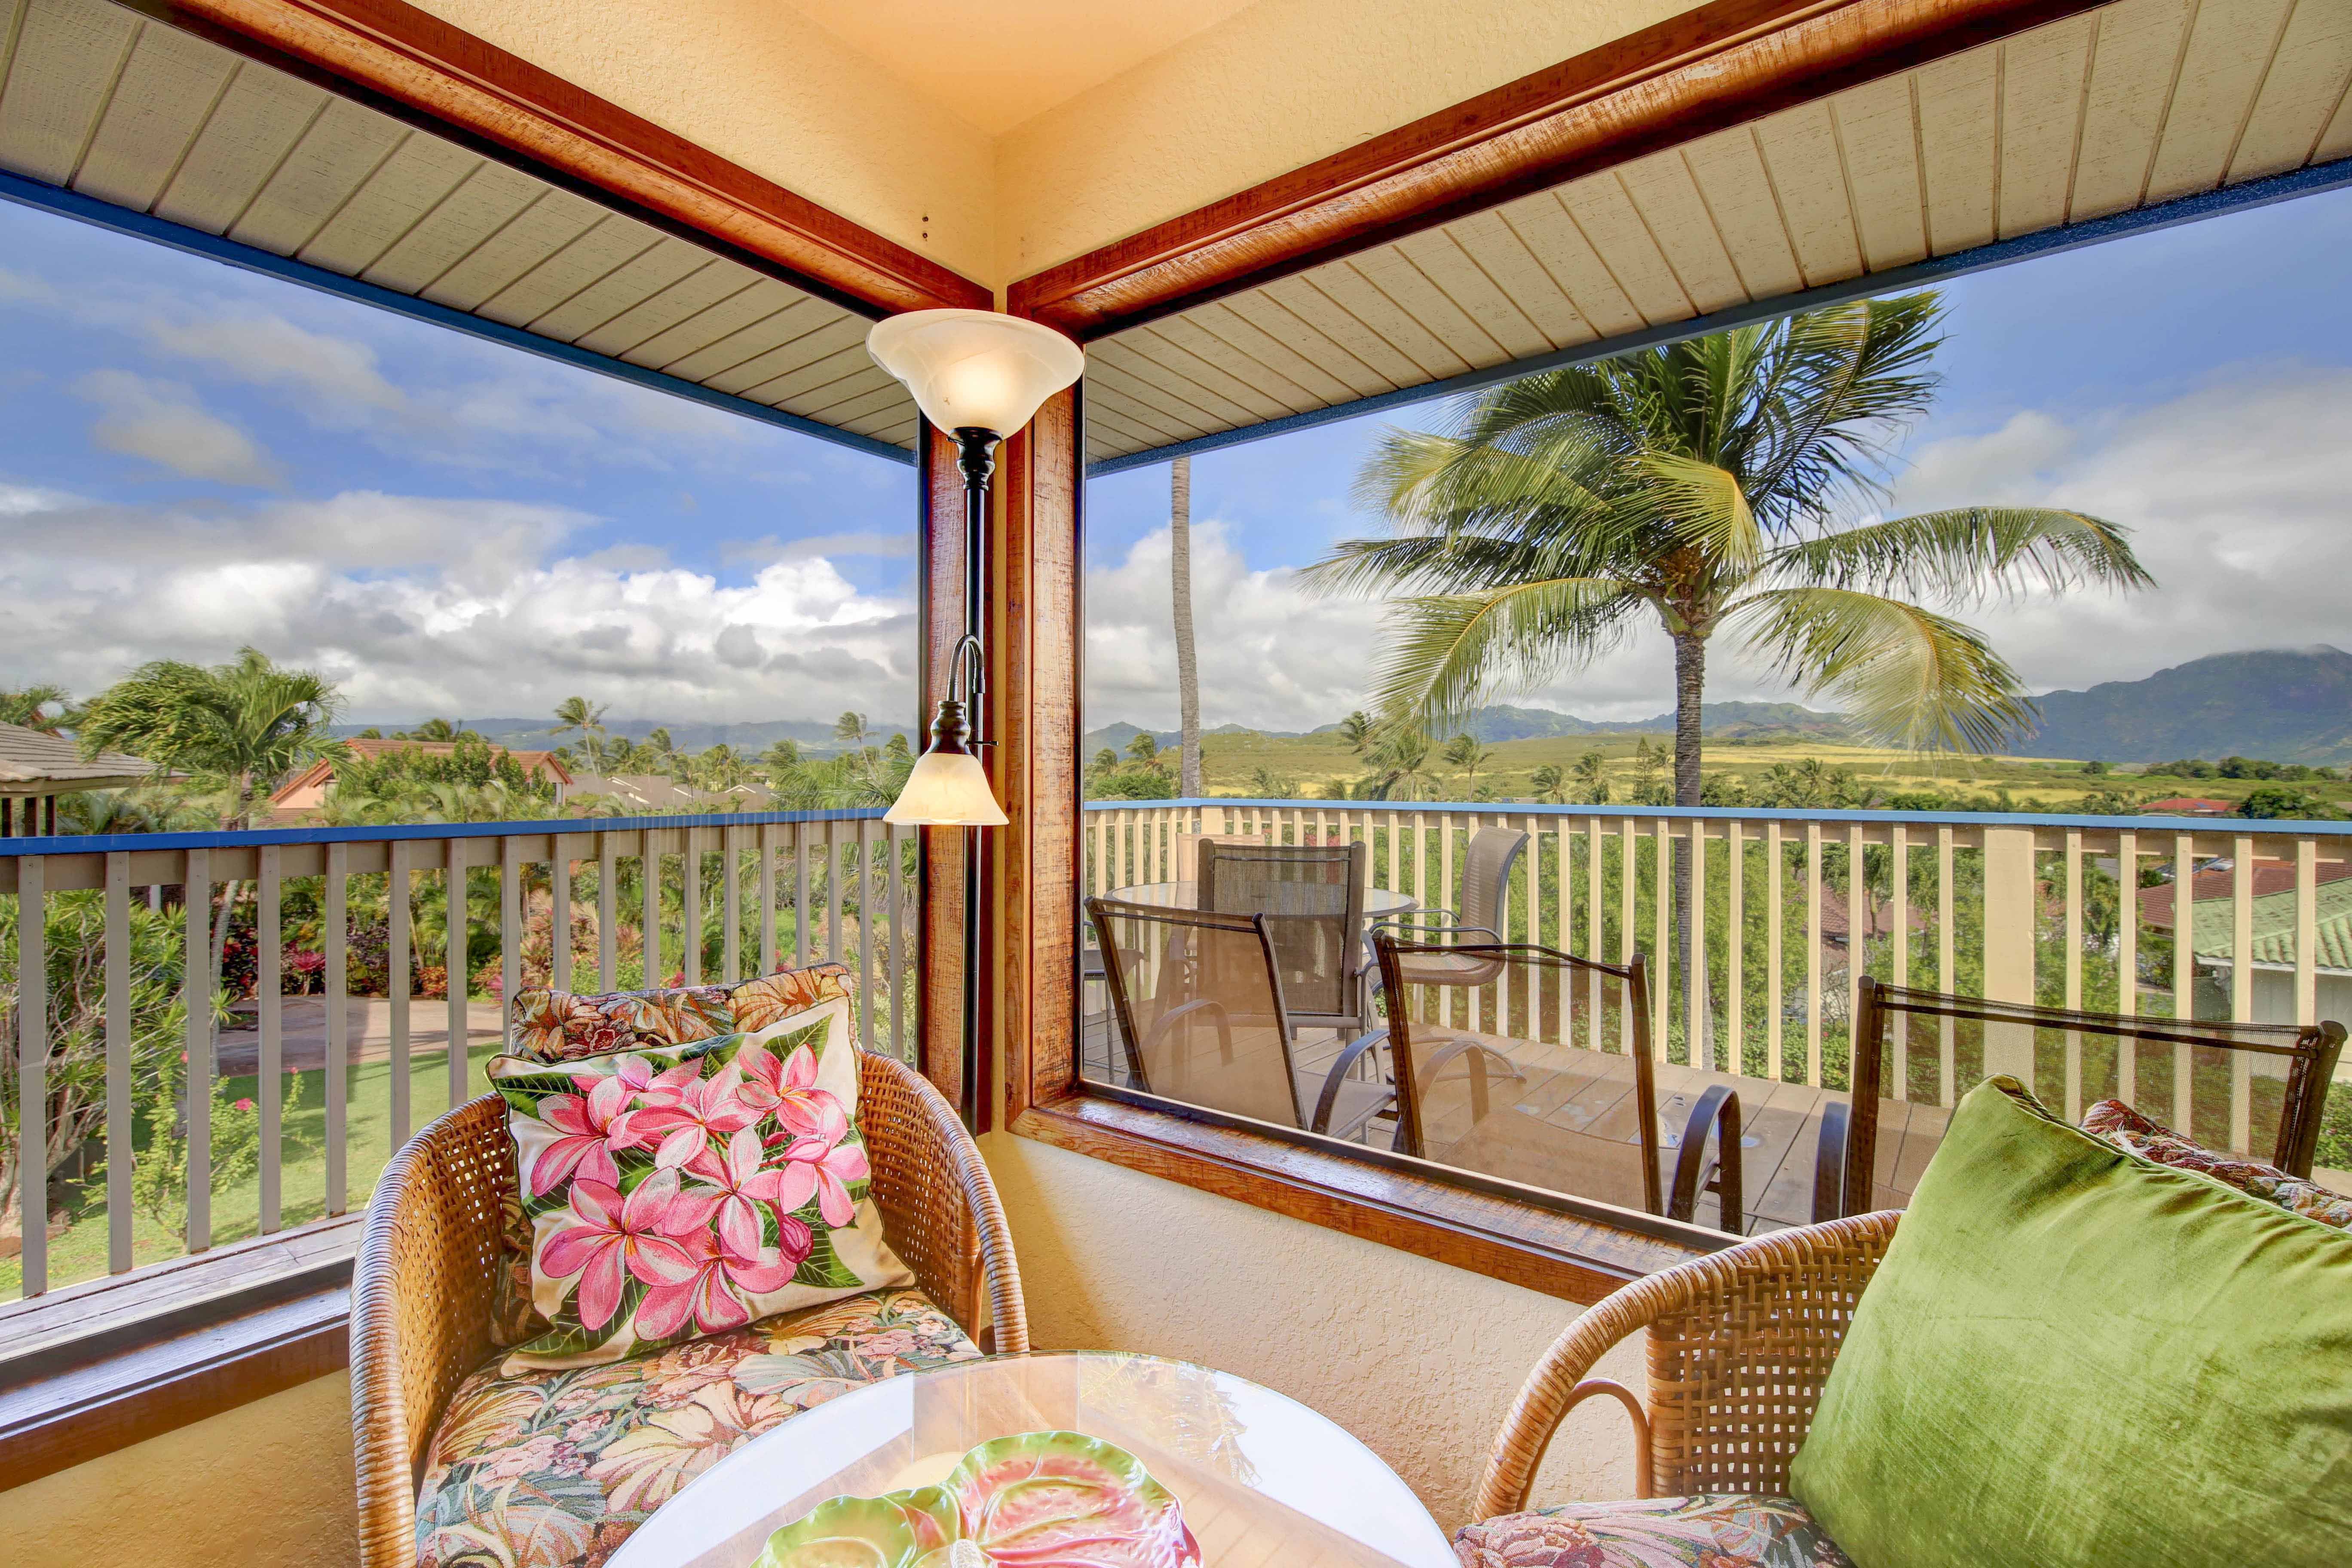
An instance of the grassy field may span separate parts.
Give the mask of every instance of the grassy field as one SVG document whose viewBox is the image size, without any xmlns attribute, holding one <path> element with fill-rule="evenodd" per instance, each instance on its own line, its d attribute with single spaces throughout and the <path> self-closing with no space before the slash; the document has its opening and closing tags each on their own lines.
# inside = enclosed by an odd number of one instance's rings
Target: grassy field
<svg viewBox="0 0 2352 1568">
<path fill-rule="evenodd" d="M 2118 793 L 2138 802 L 2178 795 L 2242 801 L 2261 781 L 2142 775 L 2122 768 L 2095 775 L 2079 761 L 1995 756 L 1930 759 L 1910 753 L 1793 737 L 1710 741 L 1706 747 L 1705 773 L 1739 775 L 1753 793 L 1771 769 L 1815 760 L 1852 775 L 1855 786 L 1876 795 L 1932 792 L 1956 805 L 1994 806 L 2006 792 L 2011 808 L 2021 811 L 2076 812 L 2093 795 Z M 1203 782 L 1212 795 L 1254 795 L 1260 770 L 1303 798 L 1332 798 L 1364 774 L 1364 763 L 1336 733 L 1291 738 L 1226 733 L 1203 740 Z M 1449 800 L 1468 800 L 1483 788 L 1499 800 L 1533 799 L 1532 772 L 1548 764 L 1566 771 L 1590 752 L 1602 754 L 1613 801 L 1628 802 L 1638 774 L 1633 759 L 1642 742 L 1664 750 L 1671 736 L 1612 735 L 1534 739 L 1495 743 L 1474 776 L 1442 762 L 1432 765 L 1439 792 Z M 2352 783 L 2335 778 L 2289 784 L 2352 815 Z"/>
<path fill-rule="evenodd" d="M 288 1076 L 284 1118 L 280 1220 L 286 1228 L 326 1216 L 324 1069 Z M 347 1213 L 364 1210 L 378 1175 L 394 1152 L 388 1061 L 357 1065 L 350 1071 L 346 1099 Z M 49 1240 L 48 1271 L 51 1289 L 102 1276 L 108 1271 L 108 1213 L 103 1178 L 67 1190 L 70 1227 Z M 259 1200 L 257 1182 L 249 1177 L 215 1191 L 212 1201 L 212 1236 L 216 1247 L 257 1235 Z M 437 1049 L 410 1062 L 412 1132 L 447 1108 L 445 1055 Z M 177 1225 L 167 1226 L 145 1212 L 133 1212 L 133 1262 L 142 1266 L 180 1256 L 185 1248 Z M 22 1287 L 21 1262 L 14 1258 L 0 1261 L 0 1300 L 16 1300 Z M 478 1092 L 483 1082 L 481 1065 L 498 1049 L 496 1041 L 484 1040 L 471 1046 L 469 1079 Z M 257 1079 L 249 1076 L 224 1079 L 231 1097 L 255 1095 Z"/>
</svg>

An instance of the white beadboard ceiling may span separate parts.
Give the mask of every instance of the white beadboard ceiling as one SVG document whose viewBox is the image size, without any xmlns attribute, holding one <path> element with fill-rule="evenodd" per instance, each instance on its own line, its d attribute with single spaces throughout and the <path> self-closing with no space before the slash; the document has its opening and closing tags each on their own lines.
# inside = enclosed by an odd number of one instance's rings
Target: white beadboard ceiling
<svg viewBox="0 0 2352 1568">
<path fill-rule="evenodd" d="M 292 76 L 103 0 L 0 0 L 0 169 L 892 445 L 910 447 L 918 422 L 912 399 L 865 353 L 866 319 L 772 277 Z"/>
<path fill-rule="evenodd" d="M 1088 458 L 1096 462 L 1146 452 L 1781 296 L 2352 155 L 2352 0 L 2126 0 L 1660 153 L 1099 340 L 1088 346 Z"/>
</svg>

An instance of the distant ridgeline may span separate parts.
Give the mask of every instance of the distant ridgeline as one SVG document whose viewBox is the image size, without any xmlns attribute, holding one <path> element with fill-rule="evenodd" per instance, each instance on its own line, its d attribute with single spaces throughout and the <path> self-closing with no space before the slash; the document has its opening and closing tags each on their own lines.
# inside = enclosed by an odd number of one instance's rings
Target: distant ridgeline
<svg viewBox="0 0 2352 1568">
<path fill-rule="evenodd" d="M 2134 681 L 2103 683 L 2085 691 L 2056 690 L 2036 698 L 2043 717 L 2038 731 L 2011 748 L 2012 755 L 2146 763 L 2181 758 L 2245 756 L 2317 765 L 2352 761 L 2352 653 L 2324 646 L 2213 655 Z M 1723 702 L 1702 706 L 1703 732 L 1711 739 L 1811 739 L 1829 742 L 1854 741 L 1842 716 L 1790 703 Z M 1673 732 L 1672 711 L 1644 721 L 1595 721 L 1547 709 L 1491 705 L 1475 710 L 1456 730 L 1486 743 L 1567 736 Z M 1107 747 L 1121 752 L 1141 730 L 1123 721 L 1089 732 L 1084 737 L 1082 757 Z M 1277 740 L 1336 731 L 1337 722 L 1309 731 L 1258 731 L 1230 723 L 1204 731 L 1205 735 L 1257 733 Z M 1159 745 L 1174 746 L 1177 733 L 1154 731 Z"/>
<path fill-rule="evenodd" d="M 845 749 L 835 737 L 835 723 L 825 721 L 786 721 L 730 724 L 653 719 L 608 720 L 603 727 L 611 737 L 636 742 L 646 740 L 656 727 L 667 730 L 677 751 L 692 753 L 722 743 L 754 756 L 780 739 L 796 742 L 805 753 L 820 755 Z M 576 734 L 552 738 L 548 721 L 513 717 L 491 717 L 452 721 L 460 728 L 478 731 L 490 743 L 519 749 L 546 749 L 578 739 Z M 872 721 L 871 733 L 874 743 L 884 743 L 892 733 L 907 735 L 913 743 L 923 738 L 907 726 Z M 352 737 L 372 727 L 388 734 L 407 726 L 396 722 L 376 725 L 338 724 L 331 731 L 338 738 Z"/>
</svg>

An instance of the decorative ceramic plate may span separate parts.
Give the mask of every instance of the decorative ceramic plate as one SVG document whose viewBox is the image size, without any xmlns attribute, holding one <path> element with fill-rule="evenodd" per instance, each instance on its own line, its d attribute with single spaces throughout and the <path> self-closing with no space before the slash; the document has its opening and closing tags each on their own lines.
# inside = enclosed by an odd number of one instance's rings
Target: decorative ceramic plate
<svg viewBox="0 0 2352 1568">
<path fill-rule="evenodd" d="M 1176 1500 L 1129 1452 L 1082 1434 L 1052 1430 L 998 1438 L 971 1449 L 943 1482 L 873 1498 L 835 1497 L 772 1535 L 755 1568 L 1198 1568 L 1202 1559 Z"/>
</svg>

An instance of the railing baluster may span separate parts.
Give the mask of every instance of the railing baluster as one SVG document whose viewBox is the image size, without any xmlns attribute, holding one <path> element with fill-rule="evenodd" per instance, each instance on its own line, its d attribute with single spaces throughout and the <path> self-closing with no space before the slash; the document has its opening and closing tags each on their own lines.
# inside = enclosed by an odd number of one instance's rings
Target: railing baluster
<svg viewBox="0 0 2352 1568">
<path fill-rule="evenodd" d="M 842 961 L 846 953 L 842 931 L 843 881 L 841 874 L 841 847 L 837 821 L 829 818 L 824 826 L 824 841 L 825 895 L 824 956 L 830 961 Z"/>
<path fill-rule="evenodd" d="M 743 979 L 740 945 L 741 905 L 740 848 L 739 833 L 732 826 L 720 829 L 720 850 L 722 868 L 722 907 L 725 928 L 722 947 L 723 972 L 727 984 L 737 984 Z"/>
<path fill-rule="evenodd" d="M 1806 865 L 1805 913 L 1807 992 L 1806 1038 L 1806 1084 L 1817 1088 L 1822 1085 L 1822 912 L 1823 858 L 1823 837 L 1820 821 L 1807 821 L 1805 838 Z"/>
<path fill-rule="evenodd" d="M 1890 824 L 1890 882 L 1892 914 L 1892 983 L 1901 987 L 1911 985 L 1910 955 L 1909 843 L 1906 824 Z M 1891 1097 L 1898 1101 L 1908 1101 L 1908 1014 L 1897 1013 L 1891 1018 L 1894 1050 Z"/>
<path fill-rule="evenodd" d="M 773 974 L 781 966 L 779 962 L 775 863 L 780 833 L 777 824 L 762 824 L 758 832 L 756 896 L 761 906 L 760 931 L 761 974 Z"/>
<path fill-rule="evenodd" d="M 2295 1023 L 2307 1027 L 2316 1022 L 2316 841 L 2308 836 L 2300 837 L 2296 845 L 2294 942 L 2294 994 Z"/>
<path fill-rule="evenodd" d="M 1956 992 L 1955 832 L 1951 825 L 1939 825 L 1937 831 L 1938 988 L 1948 994 Z M 1939 1105 L 1949 1109 L 1957 1102 L 1955 1021 L 1948 1017 L 1939 1019 Z"/>
<path fill-rule="evenodd" d="M 1847 826 L 1847 889 L 1846 908 L 1848 929 L 1846 975 L 1845 1017 L 1850 1083 L 1855 1025 L 1859 1010 L 1860 982 L 1866 971 L 1869 915 L 1863 825 L 1858 820 Z"/>
<path fill-rule="evenodd" d="M 185 1162 L 186 1250 L 193 1254 L 209 1249 L 210 1243 L 211 1142 L 210 1115 L 213 1078 L 213 1005 L 215 983 L 210 969 L 212 909 L 209 851 L 199 848 L 187 851 L 184 882 L 184 986 L 186 1006 L 183 1111 L 186 1135 Z M 37 1111 L 24 1124 L 39 1127 L 42 1118 Z M 28 1245 L 37 1226 L 29 1223 L 25 1228 Z M 35 1207 L 27 1204 L 24 1209 L 29 1217 Z M 38 985 L 26 990 L 38 995 Z"/>
<path fill-rule="evenodd" d="M 598 864 L 597 907 L 598 948 L 597 991 L 605 993 L 619 989 L 617 972 L 617 905 L 618 854 L 616 835 L 602 830 L 595 835 Z"/>
<path fill-rule="evenodd" d="M 2194 1018 L 2193 974 L 2195 933 L 2193 837 L 2189 834 L 2174 834 L 2174 929 L 2173 1017 L 2185 1022 Z M 2187 1137 L 2192 1137 L 2192 1047 L 2179 1043 L 2174 1048 L 2172 1126 Z"/>
<path fill-rule="evenodd" d="M 1661 1060 L 1671 1058 L 1670 1001 L 1674 979 L 1677 972 L 1673 932 L 1675 923 L 1672 827 L 1670 820 L 1660 817 L 1654 821 L 1653 852 L 1654 914 L 1652 977 L 1652 1026 L 1654 1047 Z M 1688 1061 L 1688 1043 L 1686 1039 L 1685 1060 Z"/>
<path fill-rule="evenodd" d="M 2068 828 L 2064 837 L 2064 899 L 2063 979 L 2064 1006 L 2077 1011 L 2082 1007 L 2083 887 L 2083 836 L 2080 828 Z M 2082 1036 L 2079 1030 L 2065 1031 L 2064 1101 L 2068 1121 L 2081 1121 L 2083 1092 Z"/>
<path fill-rule="evenodd" d="M 690 825 L 682 830 L 682 942 L 681 963 L 682 984 L 690 987 L 702 984 L 703 931 L 701 903 L 701 861 L 704 846 L 700 831 Z"/>
<path fill-rule="evenodd" d="M 875 1047 L 874 952 L 876 929 L 874 888 L 873 819 L 862 817 L 858 822 L 852 859 L 857 869 L 856 884 L 858 960 L 859 1035 L 861 1045 L 869 1051 Z"/>
<path fill-rule="evenodd" d="M 445 1063 L 450 1110 L 465 1102 L 467 1092 L 469 1027 L 467 995 L 470 985 L 468 942 L 469 922 L 467 839 L 454 837 L 447 841 L 446 854 L 445 997 L 446 1040 Z"/>
<path fill-rule="evenodd" d="M 331 1217 L 347 1213 L 349 1179 L 347 1137 L 350 1047 L 346 994 L 348 990 L 348 844 L 336 841 L 326 846 L 323 909 L 325 955 L 325 1187 L 326 1212 Z"/>
<path fill-rule="evenodd" d="M 258 1175 L 258 1230 L 265 1235 L 275 1233 L 281 1226 L 283 1138 L 282 1131 L 284 1074 L 282 1049 L 282 879 L 279 846 L 267 845 L 257 851 L 256 934 L 256 984 L 260 1164 Z"/>
<path fill-rule="evenodd" d="M 16 860 L 18 909 L 17 1033 L 19 1103 L 17 1111 L 19 1206 L 21 1224 L 21 1294 L 27 1299 L 45 1293 L 47 1288 L 47 1036 L 45 858 L 29 855 Z M 197 973 L 197 947 L 191 946 L 186 954 L 189 974 Z M 192 1019 L 204 1010 L 191 1005 L 189 1014 Z"/>
<path fill-rule="evenodd" d="M 2137 835 L 2126 830 L 2119 834 L 2117 858 L 2121 903 L 2118 914 L 2117 1014 L 2125 1017 L 2137 1017 L 2139 990 L 2137 942 L 2140 919 Z M 2116 1054 L 2116 1096 L 2126 1103 L 2137 1102 L 2137 1046 L 2126 1039 L 2118 1043 Z"/>
<path fill-rule="evenodd" d="M 551 895 L 551 984 L 554 990 L 573 991 L 572 979 L 573 957 L 571 927 L 571 902 L 572 862 L 559 833 L 551 835 L 550 845 L 549 876 Z M 506 1023 L 511 1027 L 510 1010 Z"/>
<path fill-rule="evenodd" d="M 1732 819 L 1726 824 L 1727 858 L 1726 971 L 1727 974 L 1726 1028 L 1724 1071 L 1744 1075 L 1746 1071 L 1744 1016 L 1745 996 L 1745 823 Z"/>
<path fill-rule="evenodd" d="M 524 924 L 522 882 L 524 849 L 512 836 L 499 838 L 499 963 L 502 1036 L 511 1037 L 514 997 L 521 984 L 521 953 Z M 550 860 L 551 884 L 561 852 L 551 848 Z"/>
<path fill-rule="evenodd" d="M 656 988 L 664 984 L 667 972 L 662 962 L 663 939 L 661 907 L 662 856 L 656 831 L 649 826 L 641 831 L 640 849 L 641 869 L 641 967 L 640 988 Z"/>
<path fill-rule="evenodd" d="M 2252 934 L 2255 840 L 2250 836 L 2236 836 L 2232 845 L 2231 1017 L 2236 1020 L 2252 1020 L 2253 984 Z M 2230 1052 L 2229 1149 L 2247 1152 L 2251 1142 L 2252 1054 L 2244 1051 Z"/>
<path fill-rule="evenodd" d="M 104 1002 L 107 1062 L 106 1164 L 110 1273 L 122 1273 L 133 1266 L 134 1114 L 132 1098 L 131 938 L 129 921 L 129 854 L 117 851 L 106 856 Z M 265 1162 L 272 1151 L 265 1144 Z"/>
<path fill-rule="evenodd" d="M 803 967 L 814 963 L 817 951 L 811 933 L 809 917 L 809 859 L 815 824 L 802 821 L 793 827 L 794 858 L 794 965 Z"/>
<path fill-rule="evenodd" d="M 1685 822 L 1690 840 L 1690 959 L 1684 974 L 1686 1037 L 1685 1060 L 1701 1070 L 1711 1070 L 1714 1065 L 1707 1037 L 1706 864 L 1707 845 L 1705 819 L 1693 817 Z"/>
<path fill-rule="evenodd" d="M 1635 822 L 1630 817 L 1620 819 L 1619 862 L 1621 875 L 1619 921 L 1620 964 L 1630 964 L 1637 949 L 1635 899 L 1638 872 Z M 1629 996 L 1621 1009 L 1620 1050 L 1627 1054 L 1632 1053 L 1633 1017 Z M 1651 984 L 1656 986 L 1659 978 L 1653 973 Z"/>
<path fill-rule="evenodd" d="M 395 1151 L 406 1142 L 413 1128 L 410 953 L 412 934 L 409 840 L 394 840 L 388 846 L 387 898 L 387 994 L 390 1033 L 392 1146 Z M 271 1156 L 266 1143 L 264 1162 Z"/>
<path fill-rule="evenodd" d="M 1768 952 L 1767 1026 L 1769 1077 L 1775 1082 L 1784 1081 L 1784 1034 L 1785 984 L 1783 932 L 1786 919 L 1785 898 L 1785 859 L 1781 824 L 1776 819 L 1767 824 L 1768 918 L 1766 922 Z"/>
</svg>

